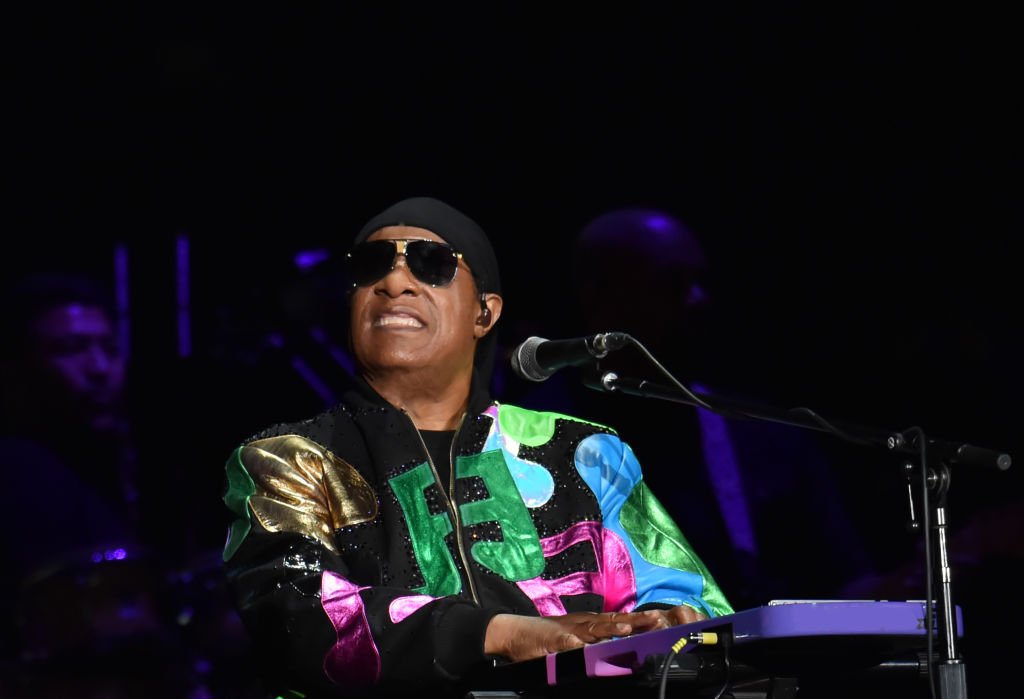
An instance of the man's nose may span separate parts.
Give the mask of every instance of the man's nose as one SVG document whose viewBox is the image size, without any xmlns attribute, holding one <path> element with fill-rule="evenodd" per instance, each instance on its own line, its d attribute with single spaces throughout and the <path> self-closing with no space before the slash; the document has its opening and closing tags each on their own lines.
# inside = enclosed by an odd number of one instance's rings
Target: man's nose
<svg viewBox="0 0 1024 699">
<path fill-rule="evenodd" d="M 392 269 L 378 282 L 377 286 L 382 288 L 391 294 L 398 294 L 415 287 L 416 280 L 409 267 L 404 253 L 396 253 L 396 258 Z"/>
</svg>

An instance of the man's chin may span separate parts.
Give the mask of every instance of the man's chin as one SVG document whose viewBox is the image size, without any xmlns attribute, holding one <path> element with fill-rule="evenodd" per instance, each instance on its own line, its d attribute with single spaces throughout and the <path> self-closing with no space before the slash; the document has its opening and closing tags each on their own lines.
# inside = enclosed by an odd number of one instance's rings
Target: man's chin
<svg viewBox="0 0 1024 699">
<path fill-rule="evenodd" d="M 422 368 L 428 361 L 431 354 L 419 346 L 410 344 L 409 346 L 390 346 L 387 351 L 379 351 L 365 364 L 377 373 L 388 371 L 407 371 L 411 369 Z"/>
</svg>

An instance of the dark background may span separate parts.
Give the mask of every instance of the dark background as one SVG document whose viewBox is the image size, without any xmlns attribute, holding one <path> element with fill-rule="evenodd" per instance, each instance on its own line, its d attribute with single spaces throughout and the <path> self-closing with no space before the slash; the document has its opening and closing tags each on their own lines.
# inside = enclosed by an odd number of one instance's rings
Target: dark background
<svg viewBox="0 0 1024 699">
<path fill-rule="evenodd" d="M 191 240 L 195 355 L 244 352 L 224 330 L 257 318 L 271 327 L 305 297 L 281 299 L 297 278 L 291 259 L 297 250 L 346 241 L 371 214 L 404 195 L 430 194 L 449 200 L 482 223 L 499 248 L 505 272 L 507 324 L 526 317 L 557 338 L 568 295 L 567 250 L 572 237 L 591 216 L 618 205 L 664 207 L 687 221 L 708 247 L 738 384 L 781 404 L 802 403 L 831 415 L 890 429 L 921 423 L 935 435 L 1007 450 L 1015 447 L 1018 328 L 1015 239 L 1021 228 L 1020 54 L 1007 16 L 987 8 L 894 7 L 871 3 L 842 11 L 782 2 L 753 9 L 715 2 L 670 9 L 640 5 L 555 14 L 550 8 L 249 8 L 168 4 L 26 11 L 8 23 L 14 78 L 7 88 L 9 202 L 5 255 L 10 273 L 45 266 L 90 267 L 107 274 L 113 244 L 127 245 L 133 272 L 133 352 L 139 364 L 175 354 L 173 240 L 183 233 Z"/>
<path fill-rule="evenodd" d="M 712 266 L 733 385 L 774 405 L 808 404 L 824 415 L 890 430 L 920 425 L 932 436 L 1020 454 L 1020 326 L 1017 241 L 1022 225 L 1020 45 L 1007 9 L 875 2 L 841 7 L 782 2 L 748 7 L 719 2 L 658 9 L 639 2 L 558 9 L 551 5 L 464 8 L 195 5 L 178 3 L 26 10 L 7 24 L 13 79 L 5 89 L 8 188 L 3 265 L 11 276 L 34 269 L 87 269 L 109 277 L 114 245 L 126 246 L 131 261 L 134 382 L 150 410 L 168 409 L 195 430 L 193 459 L 208 459 L 214 484 L 225 456 L 240 439 L 271 422 L 304 417 L 320 405 L 266 338 L 294 342 L 312 324 L 331 321 L 336 290 L 294 268 L 298 250 L 346 243 L 366 219 L 400 197 L 425 194 L 445 199 L 480 222 L 500 250 L 505 284 L 505 329 L 524 321 L 551 337 L 564 336 L 570 242 L 587 220 L 608 208 L 637 205 L 666 209 L 687 221 L 704 241 Z M 176 357 L 174 244 L 183 234 L 191 241 L 193 350 L 188 361 Z M 1006 473 L 957 472 L 954 491 L 967 511 L 1019 495 L 1019 465 Z M 846 477 L 870 492 L 893 480 L 871 450 L 852 450 Z"/>
</svg>

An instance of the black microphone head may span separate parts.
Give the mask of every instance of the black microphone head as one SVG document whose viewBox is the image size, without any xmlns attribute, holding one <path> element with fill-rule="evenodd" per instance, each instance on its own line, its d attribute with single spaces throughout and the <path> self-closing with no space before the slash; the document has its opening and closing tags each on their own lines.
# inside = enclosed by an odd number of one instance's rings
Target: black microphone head
<svg viewBox="0 0 1024 699">
<path fill-rule="evenodd" d="M 544 381 L 555 372 L 544 368 L 537 362 L 537 348 L 548 340 L 533 335 L 520 344 L 512 353 L 511 364 L 514 372 L 521 378 L 537 382 Z"/>
</svg>

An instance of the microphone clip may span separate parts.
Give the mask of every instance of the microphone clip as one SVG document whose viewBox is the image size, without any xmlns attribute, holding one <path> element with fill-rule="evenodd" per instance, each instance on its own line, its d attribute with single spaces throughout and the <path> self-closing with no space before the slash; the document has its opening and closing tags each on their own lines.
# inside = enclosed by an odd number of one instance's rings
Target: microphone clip
<svg viewBox="0 0 1024 699">
<path fill-rule="evenodd" d="M 603 358 L 611 351 L 619 350 L 627 344 L 629 339 L 628 334 L 620 332 L 610 332 L 606 333 L 600 333 L 593 336 L 590 346 L 590 350 L 593 357 L 599 359 Z"/>
</svg>

